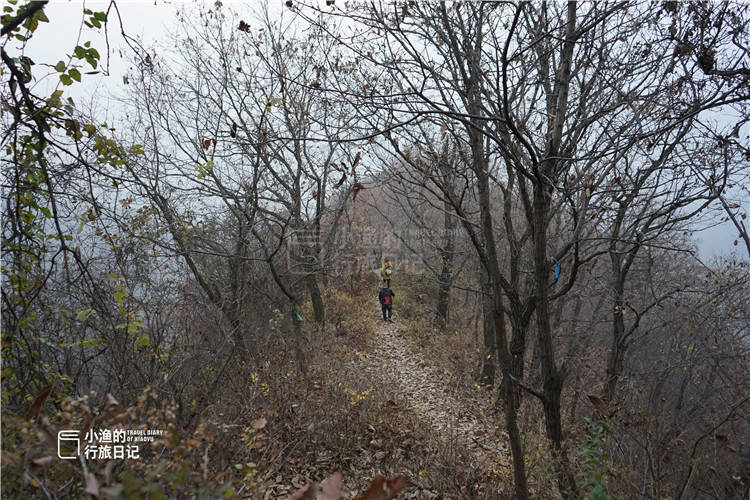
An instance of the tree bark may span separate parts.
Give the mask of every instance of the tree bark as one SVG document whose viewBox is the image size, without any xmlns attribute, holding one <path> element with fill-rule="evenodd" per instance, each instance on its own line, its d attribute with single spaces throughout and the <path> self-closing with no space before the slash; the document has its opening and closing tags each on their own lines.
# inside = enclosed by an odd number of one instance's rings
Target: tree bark
<svg viewBox="0 0 750 500">
<path fill-rule="evenodd" d="M 452 273 L 454 245 L 453 238 L 454 222 L 450 214 L 450 205 L 447 200 L 444 204 L 444 222 L 443 227 L 444 233 L 443 237 L 442 260 L 442 266 L 439 281 L 437 312 L 438 319 L 445 325 L 449 320 L 449 308 L 450 292 L 452 285 L 453 277 Z"/>
<path fill-rule="evenodd" d="M 616 394 L 616 390 L 619 379 L 624 367 L 624 356 L 626 348 L 624 344 L 625 329 L 624 318 L 624 302 L 621 291 L 618 295 L 617 290 L 614 303 L 613 316 L 613 325 L 611 345 L 607 358 L 606 380 L 604 396 L 609 401 L 613 401 Z"/>
<path fill-rule="evenodd" d="M 566 499 L 578 498 L 577 486 L 563 444 L 561 405 L 561 396 L 565 374 L 564 369 L 560 369 L 555 365 L 554 351 L 549 314 L 548 274 L 546 224 L 549 207 L 548 195 L 545 185 L 540 182 L 534 188 L 533 234 L 534 238 L 534 273 L 536 289 L 536 319 L 539 350 L 543 382 L 543 404 L 547 436 L 552 445 L 553 463 L 562 496 Z"/>
<path fill-rule="evenodd" d="M 317 276 L 316 274 L 310 274 L 306 276 L 307 288 L 310 295 L 313 308 L 314 318 L 315 322 L 321 325 L 325 323 L 325 307 L 320 292 Z"/>
<path fill-rule="evenodd" d="M 481 384 L 494 385 L 497 366 L 496 359 L 497 355 L 495 315 L 495 311 L 493 305 L 492 290 L 486 270 L 482 270 L 481 275 L 481 291 L 483 326 L 483 341 L 484 347 L 481 366 Z"/>
<path fill-rule="evenodd" d="M 476 130 L 470 131 L 472 152 L 480 205 L 480 222 L 484 246 L 484 265 L 487 272 L 492 292 L 496 338 L 503 378 L 502 391 L 506 428 L 510 439 L 513 459 L 516 494 L 517 499 L 525 500 L 529 498 L 525 470 L 524 455 L 517 422 L 517 409 L 514 383 L 511 377 L 511 356 L 505 331 L 504 312 L 502 301 L 503 291 L 501 283 L 502 276 L 498 262 L 497 248 L 494 234 L 490 198 L 490 192 L 487 171 L 488 166 L 484 153 L 481 135 Z"/>
</svg>

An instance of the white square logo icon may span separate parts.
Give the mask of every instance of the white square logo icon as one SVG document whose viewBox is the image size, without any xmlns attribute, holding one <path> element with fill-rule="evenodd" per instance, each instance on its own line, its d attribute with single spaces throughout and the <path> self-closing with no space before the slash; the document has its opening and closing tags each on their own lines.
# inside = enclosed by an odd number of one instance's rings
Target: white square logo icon
<svg viewBox="0 0 750 500">
<path fill-rule="evenodd" d="M 75 430 L 64 430 L 58 432 L 58 457 L 61 459 L 77 459 L 80 454 L 80 442 L 79 431 Z"/>
</svg>

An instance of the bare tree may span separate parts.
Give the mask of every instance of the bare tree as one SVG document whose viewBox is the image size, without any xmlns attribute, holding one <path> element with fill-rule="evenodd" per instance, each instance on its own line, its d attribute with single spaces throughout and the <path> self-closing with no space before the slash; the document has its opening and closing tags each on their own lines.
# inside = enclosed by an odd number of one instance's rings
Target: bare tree
<svg viewBox="0 0 750 500">
<path fill-rule="evenodd" d="M 342 186 L 347 173 L 354 178 L 359 157 L 348 155 L 332 137 L 341 134 L 346 121 L 343 111 L 318 98 L 313 82 L 319 78 L 314 55 L 325 51 L 324 40 L 309 34 L 304 41 L 272 24 L 267 14 L 262 23 L 226 26 L 227 19 L 234 19 L 217 6 L 196 15 L 181 15 L 182 30 L 175 36 L 175 51 L 141 64 L 136 75 L 131 76 L 132 102 L 137 112 L 135 119 L 147 150 L 146 159 L 130 169 L 137 195 L 149 198 L 169 231 L 168 237 L 160 240 L 166 249 L 183 259 L 211 303 L 223 312 L 232 326 L 235 343 L 241 349 L 245 342 L 238 320 L 255 289 L 256 264 L 264 263 L 281 295 L 285 297 L 296 325 L 300 324 L 294 311 L 302 304 L 302 286 L 310 292 L 317 322 L 325 319 L 317 280 L 325 268 L 327 245 L 334 236 L 337 218 L 346 203 L 328 206 L 336 187 L 348 194 L 352 182 Z M 201 236 L 201 221 L 208 213 L 219 214 L 230 237 L 225 243 Z M 216 262 L 226 263 L 226 276 L 215 276 Z M 338 170 L 345 178 L 333 179 Z M 315 142 L 311 136 L 328 138 Z"/>
<path fill-rule="evenodd" d="M 681 127 L 703 111 L 747 98 L 745 89 L 739 80 L 727 81 L 709 74 L 689 80 L 697 63 L 683 58 L 659 32 L 668 29 L 660 6 L 609 4 L 580 6 L 572 1 L 563 6 L 482 2 L 450 7 L 445 4 L 370 5 L 341 13 L 357 25 L 362 37 L 350 45 L 353 58 L 371 62 L 388 73 L 373 75 L 365 92 L 358 92 L 352 101 L 369 103 L 363 112 L 372 126 L 387 130 L 417 121 L 432 121 L 436 129 L 443 124 L 465 144 L 480 211 L 479 221 L 471 221 L 441 183 L 437 191 L 452 205 L 488 274 L 495 310 L 507 428 L 513 449 L 517 497 L 527 497 L 518 431 L 514 418 L 519 399 L 517 391 L 522 387 L 542 401 L 560 489 L 565 497 L 575 497 L 577 489 L 563 444 L 561 398 L 568 367 L 556 359 L 556 344 L 550 322 L 551 303 L 572 289 L 579 267 L 602 250 L 583 237 L 595 231 L 590 203 L 603 195 L 598 189 L 629 151 Z M 542 388 L 529 387 L 523 380 L 526 333 L 534 315 Z M 506 209 L 501 217 L 504 234 L 499 234 L 491 207 L 491 194 L 495 186 L 502 192 Z M 551 248 L 550 221 L 562 210 L 564 215 L 557 227 L 556 248 Z M 566 269 L 560 281 L 552 282 L 550 255 Z M 408 153 L 394 132 L 389 133 L 391 147 L 403 159 Z M 510 340 L 500 330 L 506 310 L 512 327 Z M 509 260 L 507 272 L 499 266 L 500 249 L 504 244 Z M 410 145 L 419 139 L 401 127 L 399 131 Z M 328 91 L 337 96 L 353 90 L 332 85 Z M 521 206 L 521 219 L 511 217 L 513 206 Z M 521 271 L 528 254 L 531 274 Z M 378 33 L 383 36 L 375 43 L 370 34 Z"/>
</svg>

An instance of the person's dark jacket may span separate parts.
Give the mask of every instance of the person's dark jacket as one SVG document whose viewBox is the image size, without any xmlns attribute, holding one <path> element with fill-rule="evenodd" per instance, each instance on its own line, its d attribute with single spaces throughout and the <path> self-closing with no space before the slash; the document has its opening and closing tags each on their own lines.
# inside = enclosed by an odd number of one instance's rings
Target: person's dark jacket
<svg viewBox="0 0 750 500">
<path fill-rule="evenodd" d="M 391 298 L 391 306 L 393 302 L 393 297 L 395 297 L 395 293 L 389 288 L 381 288 L 381 289 L 378 296 L 379 301 L 382 307 L 384 305 L 384 301 L 386 296 L 390 296 Z"/>
</svg>

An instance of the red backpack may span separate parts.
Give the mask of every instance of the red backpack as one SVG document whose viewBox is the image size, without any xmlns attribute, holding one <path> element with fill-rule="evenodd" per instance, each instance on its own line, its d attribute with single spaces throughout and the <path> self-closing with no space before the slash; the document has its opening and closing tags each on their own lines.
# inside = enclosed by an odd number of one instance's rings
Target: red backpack
<svg viewBox="0 0 750 500">
<path fill-rule="evenodd" d="M 383 302 L 385 306 L 391 305 L 391 296 L 389 295 L 385 295 L 384 298 L 384 302 Z"/>
</svg>

